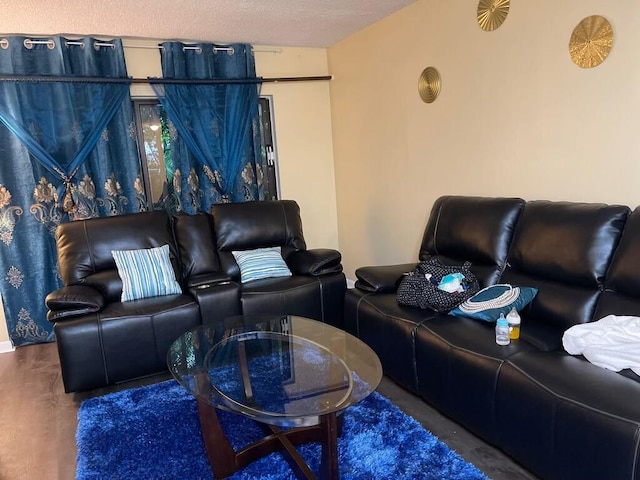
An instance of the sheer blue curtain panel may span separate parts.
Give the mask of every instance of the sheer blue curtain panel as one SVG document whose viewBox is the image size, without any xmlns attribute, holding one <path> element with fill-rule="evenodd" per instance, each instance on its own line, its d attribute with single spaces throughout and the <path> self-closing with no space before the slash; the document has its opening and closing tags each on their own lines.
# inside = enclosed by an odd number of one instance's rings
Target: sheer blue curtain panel
<svg viewBox="0 0 640 480">
<path fill-rule="evenodd" d="M 209 210 L 212 204 L 223 202 L 239 202 L 265 199 L 264 183 L 265 161 L 261 155 L 258 119 L 258 102 L 261 79 L 255 75 L 255 63 L 251 46 L 246 44 L 218 45 L 203 43 L 188 45 L 178 42 L 166 42 L 160 45 L 163 79 L 149 79 L 169 118 L 172 147 L 172 163 L 167 166 L 168 191 L 173 198 L 169 204 L 176 210 L 191 213 Z"/>
</svg>

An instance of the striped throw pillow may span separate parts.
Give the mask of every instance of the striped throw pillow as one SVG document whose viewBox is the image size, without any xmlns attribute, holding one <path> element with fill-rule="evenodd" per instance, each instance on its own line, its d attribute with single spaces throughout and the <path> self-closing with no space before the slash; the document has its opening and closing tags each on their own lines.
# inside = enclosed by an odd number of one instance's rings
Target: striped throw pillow
<svg viewBox="0 0 640 480">
<path fill-rule="evenodd" d="M 263 278 L 291 276 L 291 272 L 282 258 L 280 246 L 241 251 L 233 251 L 232 253 L 241 271 L 241 282 L 243 283 Z"/>
<path fill-rule="evenodd" d="M 111 250 L 118 272 L 123 284 L 121 300 L 123 302 L 150 297 L 175 294 L 181 294 L 182 290 L 175 278 L 175 273 L 170 261 L 168 244 L 155 248 L 132 250 Z"/>
</svg>

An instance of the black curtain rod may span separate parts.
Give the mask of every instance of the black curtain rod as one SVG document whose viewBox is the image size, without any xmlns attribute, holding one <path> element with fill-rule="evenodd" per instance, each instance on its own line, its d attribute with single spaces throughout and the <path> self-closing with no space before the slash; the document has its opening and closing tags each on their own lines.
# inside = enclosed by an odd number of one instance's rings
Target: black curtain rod
<svg viewBox="0 0 640 480">
<path fill-rule="evenodd" d="M 300 82 L 309 81 L 327 81 L 332 79 L 331 75 L 323 76 L 289 77 L 261 78 L 217 79 L 201 80 L 195 79 L 141 78 L 88 77 L 70 76 L 35 76 L 13 75 L 0 75 L 0 81 L 29 82 L 59 82 L 82 83 L 116 83 L 139 84 L 194 84 L 198 85 L 215 84 L 235 84 L 258 83 Z"/>
<path fill-rule="evenodd" d="M 268 83 L 289 82 L 312 81 L 324 81 L 331 80 L 333 76 L 309 76 L 305 77 L 287 77 L 265 78 L 258 77 L 254 79 L 255 78 L 223 79 L 205 79 L 201 80 L 197 79 L 182 79 L 162 78 L 132 79 L 132 83 L 177 84 L 224 84 L 229 83 L 233 84 L 238 83 L 242 84 L 249 83 Z"/>
<path fill-rule="evenodd" d="M 0 81 L 37 83 L 51 83 L 55 82 L 70 83 L 122 83 L 131 84 L 133 79 L 126 77 L 117 78 L 115 77 L 92 77 L 70 76 L 56 76 L 34 75 L 0 75 Z"/>
</svg>

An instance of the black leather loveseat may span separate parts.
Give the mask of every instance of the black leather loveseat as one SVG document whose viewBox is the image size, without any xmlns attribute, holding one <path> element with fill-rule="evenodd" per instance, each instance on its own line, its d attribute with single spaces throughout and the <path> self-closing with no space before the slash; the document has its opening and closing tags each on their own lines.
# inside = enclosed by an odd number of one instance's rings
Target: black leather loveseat
<svg viewBox="0 0 640 480">
<path fill-rule="evenodd" d="M 358 268 L 356 288 L 348 290 L 345 299 L 345 328 L 367 342 L 379 355 L 386 374 L 486 440 L 504 450 L 537 475 L 550 479 L 640 479 L 640 378 L 629 370 L 611 372 L 563 351 L 562 333 L 572 325 L 595 321 L 609 314 L 640 316 L 640 209 L 597 204 L 537 201 L 528 202 L 515 198 L 446 197 L 439 198 L 433 206 L 419 253 L 420 260 L 438 256 L 444 263 L 459 264 L 468 260 L 483 286 L 498 282 L 538 288 L 538 295 L 522 312 L 521 339 L 503 347 L 495 344 L 494 324 L 397 305 L 394 292 L 403 274 L 416 264 Z"/>
<path fill-rule="evenodd" d="M 59 268 L 64 287 L 47 295 L 48 318 L 54 325 L 64 384 L 66 392 L 95 388 L 137 378 L 166 370 L 166 353 L 170 344 L 182 333 L 201 324 L 215 324 L 232 315 L 265 313 L 302 315 L 342 327 L 343 302 L 346 285 L 339 252 L 329 249 L 306 249 L 297 202 L 286 200 L 215 205 L 211 212 L 193 215 L 179 214 L 171 219 L 165 212 L 157 211 L 65 223 L 59 226 L 56 235 Z M 145 249 L 168 245 L 173 269 L 182 289 L 181 293 L 121 302 L 122 283 L 111 250 Z M 292 276 L 267 278 L 242 283 L 238 266 L 231 251 L 250 249 L 279 246 Z"/>
</svg>

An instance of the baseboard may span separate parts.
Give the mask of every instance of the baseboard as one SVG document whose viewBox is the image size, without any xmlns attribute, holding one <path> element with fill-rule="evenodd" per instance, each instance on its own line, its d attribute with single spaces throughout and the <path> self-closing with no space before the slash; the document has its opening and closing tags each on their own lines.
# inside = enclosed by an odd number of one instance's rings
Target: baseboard
<svg viewBox="0 0 640 480">
<path fill-rule="evenodd" d="M 15 347 L 13 345 L 10 341 L 3 341 L 5 342 L 0 342 L 0 353 L 7 353 L 15 351 Z"/>
<path fill-rule="evenodd" d="M 347 278 L 346 281 L 347 288 L 354 288 L 355 284 L 355 281 L 351 279 Z"/>
</svg>

